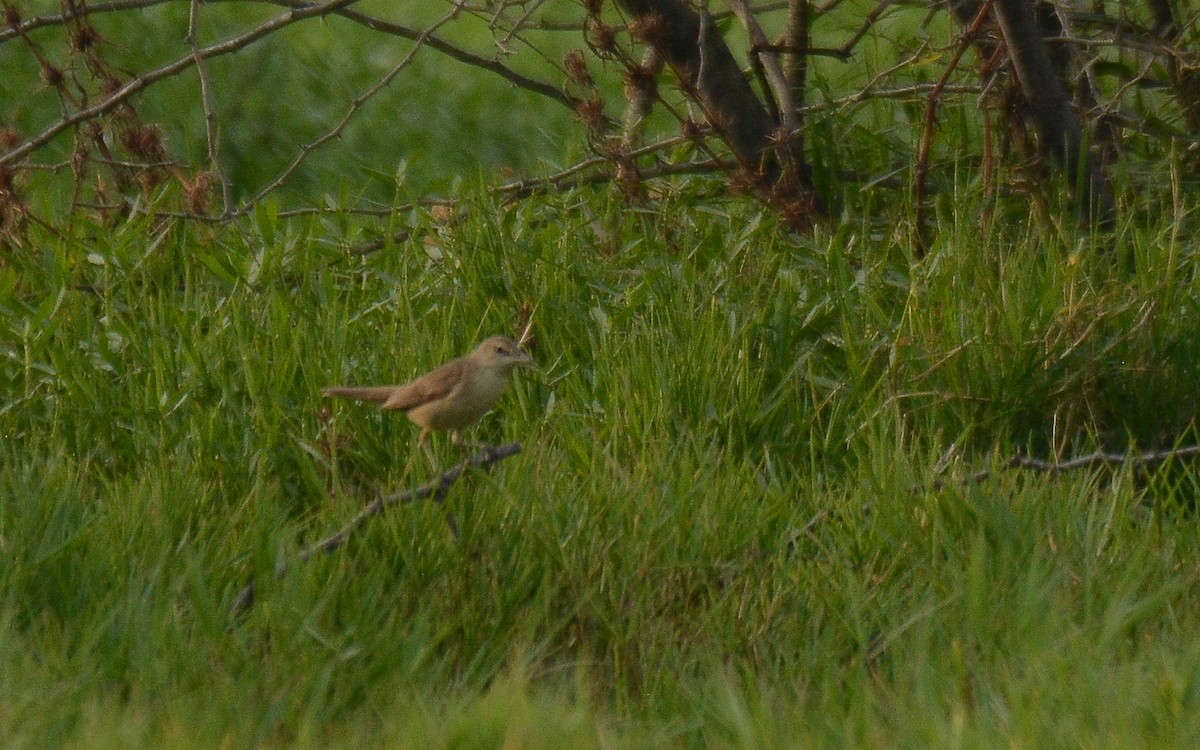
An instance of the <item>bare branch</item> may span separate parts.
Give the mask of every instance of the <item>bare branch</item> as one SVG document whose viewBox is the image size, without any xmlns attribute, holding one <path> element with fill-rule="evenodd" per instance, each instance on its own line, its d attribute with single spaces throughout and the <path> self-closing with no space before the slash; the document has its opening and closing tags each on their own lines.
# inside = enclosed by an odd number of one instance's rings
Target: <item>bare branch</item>
<svg viewBox="0 0 1200 750">
<path fill-rule="evenodd" d="M 770 157 L 771 137 L 775 127 L 762 103 L 756 98 L 724 41 L 707 13 L 697 13 L 685 0 L 618 0 L 618 4 L 632 15 L 645 41 L 656 49 L 680 80 L 685 90 L 704 108 L 710 123 L 722 133 L 733 152 L 751 175 L 766 175 L 772 182 L 779 170 Z"/>
<path fill-rule="evenodd" d="M 515 199 L 550 190 L 561 190 L 581 185 L 598 184 L 610 181 L 616 178 L 615 172 L 604 167 L 611 167 L 611 159 L 602 156 L 588 159 L 547 177 L 532 179 L 522 179 L 501 185 L 490 192 Z M 708 160 L 673 164 L 663 163 L 639 171 L 642 177 L 654 178 L 684 174 L 708 173 L 732 170 L 736 165 L 730 162 L 722 162 L 714 158 Z M 692 141 L 693 138 L 680 136 L 664 140 L 629 153 L 628 157 L 632 159 L 673 146 Z M 590 168 L 598 171 L 585 174 Z"/>
<path fill-rule="evenodd" d="M 643 55 L 640 66 L 634 71 L 627 74 L 625 92 L 628 103 L 622 125 L 622 146 L 627 149 L 635 147 L 640 138 L 647 118 L 650 114 L 658 93 L 656 79 L 664 66 L 664 60 L 654 47 L 648 47 Z"/>
<path fill-rule="evenodd" d="M 187 40 L 192 49 L 194 63 L 200 80 L 208 158 L 211 169 L 219 181 L 222 192 L 222 217 L 228 217 L 232 210 L 232 190 L 229 178 L 221 164 L 219 154 L 219 138 L 217 120 L 213 100 L 212 81 L 200 51 L 197 29 L 199 16 L 200 0 L 191 0 Z"/>
<path fill-rule="evenodd" d="M 883 13 L 895 0 L 881 0 L 867 15 L 857 31 L 853 36 L 841 45 L 838 49 L 843 55 L 848 55 L 853 49 L 866 35 L 871 28 Z M 823 8 L 822 13 L 827 9 Z M 833 0 L 836 2 L 841 0 Z"/>
<path fill-rule="evenodd" d="M 796 123 L 795 130 L 799 131 L 803 124 L 803 116 L 798 108 L 805 102 L 807 93 L 808 63 L 807 57 L 810 53 L 805 51 L 811 44 L 810 0 L 788 0 L 788 22 L 784 34 L 785 45 L 792 49 L 787 53 L 786 83 L 791 92 L 793 106 L 797 107 L 795 114 Z"/>
</svg>

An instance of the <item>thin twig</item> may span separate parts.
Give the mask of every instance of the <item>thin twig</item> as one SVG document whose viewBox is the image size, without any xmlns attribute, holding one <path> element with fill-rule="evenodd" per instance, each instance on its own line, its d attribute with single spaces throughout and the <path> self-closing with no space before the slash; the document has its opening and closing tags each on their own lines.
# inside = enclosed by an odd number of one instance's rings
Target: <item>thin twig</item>
<svg viewBox="0 0 1200 750">
<path fill-rule="evenodd" d="M 457 3 L 453 9 L 418 36 L 412 47 L 397 64 L 390 69 L 381 79 L 352 101 L 341 119 L 323 134 L 307 144 L 303 144 L 293 161 L 272 181 L 243 203 L 233 215 L 233 217 L 248 215 L 259 202 L 286 183 L 318 148 L 340 136 L 362 107 L 387 86 L 409 65 L 435 31 L 456 18 L 459 13 L 459 7 Z"/>
<path fill-rule="evenodd" d="M 208 156 L 210 167 L 220 182 L 222 193 L 222 218 L 228 218 L 232 210 L 232 188 L 228 175 L 221 165 L 219 155 L 219 140 L 218 127 L 213 97 L 213 86 L 209 71 L 200 53 L 198 25 L 201 0 L 191 0 L 187 40 L 191 48 L 200 83 Z"/>
<path fill-rule="evenodd" d="M 868 100 L 912 99 L 924 95 L 937 88 L 937 83 L 919 83 L 884 89 L 875 89 L 873 80 L 868 86 L 857 92 L 822 103 L 807 104 L 801 110 L 805 114 L 823 111 L 833 111 Z M 949 84 L 939 88 L 942 94 L 978 94 L 983 90 L 979 84 Z M 915 57 L 907 59 L 905 64 L 911 64 Z"/>
<path fill-rule="evenodd" d="M 519 442 L 496 446 L 486 446 L 483 451 L 472 456 L 425 484 L 396 493 L 378 496 L 337 532 L 302 550 L 296 556 L 296 561 L 304 562 L 319 554 L 333 552 L 342 547 L 352 534 L 365 525 L 367 521 L 389 509 L 416 501 L 431 498 L 436 502 L 440 502 L 454 483 L 469 469 L 480 468 L 500 461 L 520 453 L 522 448 Z M 249 581 L 238 594 L 231 607 L 231 615 L 236 619 L 253 605 L 255 594 L 254 581 Z M 288 570 L 288 561 L 282 561 L 276 569 L 276 577 L 282 577 Z"/>
<path fill-rule="evenodd" d="M 598 157 L 568 168 L 556 174 L 541 178 L 527 178 L 504 184 L 490 191 L 494 194 L 506 196 L 510 199 L 524 197 L 551 189 L 563 189 L 583 185 L 605 183 L 615 178 L 615 171 L 599 171 L 588 174 L 581 174 L 588 167 L 598 167 L 609 162 L 604 157 Z M 662 163 L 639 171 L 640 176 L 649 178 L 687 174 L 707 173 L 730 170 L 734 165 L 714 160 L 705 160 L 696 162 L 672 163 Z"/>
<path fill-rule="evenodd" d="M 857 31 L 848 40 L 837 48 L 844 55 L 848 55 L 852 52 L 854 48 L 866 35 L 873 27 L 876 22 L 895 0 L 881 0 L 867 15 Z M 825 9 L 821 9 L 823 14 Z"/>
<path fill-rule="evenodd" d="M 1001 464 L 997 470 L 1024 469 L 1059 475 L 1071 471 L 1099 466 L 1114 466 L 1125 465 L 1141 467 L 1164 463 L 1170 460 L 1200 456 L 1200 445 L 1190 445 L 1177 448 L 1131 454 L 1125 453 L 1098 451 L 1063 461 L 1054 461 L 1016 454 Z M 983 469 L 972 474 L 964 483 L 982 483 L 992 476 L 993 470 Z M 935 489 L 942 486 L 941 481 L 933 483 Z"/>
<path fill-rule="evenodd" d="M 586 186 L 599 185 L 618 179 L 617 171 L 612 169 L 579 175 L 580 170 L 577 165 L 555 175 L 538 179 L 531 178 L 505 184 L 489 190 L 492 195 L 498 196 L 508 203 L 551 191 L 560 191 Z M 733 164 L 707 160 L 677 164 L 665 163 L 639 170 L 639 178 L 651 179 L 689 174 L 707 174 L 731 171 Z M 390 244 L 400 244 L 411 238 L 411 231 L 407 228 L 396 231 L 393 235 L 378 238 L 349 247 L 348 252 L 354 256 L 368 255 L 378 251 Z M 407 204 L 386 213 L 388 214 L 401 213 L 413 204 Z M 596 166 L 608 163 L 604 158 L 595 158 L 589 166 Z M 458 205 L 456 200 L 437 201 L 437 205 Z"/>
</svg>

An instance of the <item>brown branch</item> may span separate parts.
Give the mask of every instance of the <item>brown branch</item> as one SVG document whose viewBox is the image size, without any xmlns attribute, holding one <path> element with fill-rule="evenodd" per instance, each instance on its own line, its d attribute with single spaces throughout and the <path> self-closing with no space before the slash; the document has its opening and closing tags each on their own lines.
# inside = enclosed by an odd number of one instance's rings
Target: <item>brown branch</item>
<svg viewBox="0 0 1200 750">
<path fill-rule="evenodd" d="M 919 146 L 917 162 L 914 169 L 914 208 L 915 212 L 913 234 L 915 257 L 921 258 L 925 255 L 926 245 L 923 230 L 928 169 L 937 108 L 943 90 L 964 54 L 982 28 L 991 10 L 992 0 L 985 0 L 969 27 L 962 33 L 950 60 L 937 83 L 927 98 L 924 116 L 922 137 Z"/>
<path fill-rule="evenodd" d="M 410 62 L 415 51 L 424 45 L 464 63 L 490 71 L 525 89 L 551 98 L 573 109 L 578 103 L 555 86 L 522 76 L 496 60 L 490 60 L 460 49 L 439 38 L 432 33 L 457 14 L 457 7 L 438 23 L 424 30 L 417 30 L 381 20 L 343 7 L 355 0 L 335 0 L 325 3 L 305 2 L 301 0 L 267 0 L 273 4 L 288 8 L 290 12 L 237 37 L 203 48 L 198 46 L 196 30 L 197 0 L 193 0 L 193 12 L 189 24 L 188 41 L 192 49 L 189 55 L 135 78 L 95 105 L 69 113 L 27 141 L 0 155 L 0 166 L 17 162 L 67 129 L 111 111 L 145 88 L 195 65 L 199 70 L 209 161 L 222 186 L 223 206 L 221 217 L 223 221 L 245 215 L 260 201 L 287 181 L 315 150 L 337 137 L 366 102 L 381 90 Z M 378 83 L 353 101 L 342 119 L 314 141 L 302 146 L 295 159 L 271 182 L 235 209 L 231 205 L 231 191 L 227 176 L 219 165 L 216 120 L 212 99 L 212 86 L 203 60 L 237 51 L 277 29 L 304 18 L 333 12 L 376 31 L 414 40 L 414 49 Z M 95 7 L 85 6 L 83 12 L 119 11 L 158 4 L 144 0 L 132 0 Z M 23 31 L 43 25 L 67 23 L 65 11 L 62 15 L 42 17 L 19 24 L 18 28 Z"/>
<path fill-rule="evenodd" d="M 488 26 L 493 30 L 505 25 L 507 29 L 503 38 L 495 39 L 495 45 L 502 50 L 506 50 L 514 39 L 520 39 L 521 32 L 532 24 L 533 14 L 542 9 L 545 0 L 536 0 L 527 4 L 521 3 L 517 4 L 522 11 L 520 17 L 513 19 L 505 12 L 510 6 L 506 3 L 498 3 Z"/>
<path fill-rule="evenodd" d="M 745 28 L 752 47 L 751 55 L 762 67 L 769 86 L 768 91 L 773 93 L 779 109 L 778 115 L 780 123 L 789 134 L 798 130 L 797 107 L 792 97 L 793 92 L 779 59 L 777 52 L 770 49 L 771 45 L 765 33 L 752 13 L 745 0 L 727 0 L 728 5 Z"/>
<path fill-rule="evenodd" d="M 647 47 L 641 60 L 641 64 L 628 73 L 625 89 L 627 105 L 623 119 L 621 144 L 624 149 L 634 148 L 640 139 L 645 123 L 651 112 L 658 93 L 656 80 L 664 65 L 664 60 L 654 47 Z"/>
<path fill-rule="evenodd" d="M 201 0 L 191 0 L 187 40 L 192 50 L 195 65 L 199 77 L 208 156 L 210 167 L 218 179 L 222 192 L 222 218 L 228 217 L 232 210 L 232 186 L 228 175 L 221 165 L 219 155 L 219 143 L 217 119 L 213 97 L 213 86 L 210 74 L 200 53 L 199 39 L 197 30 L 199 19 Z"/>
<path fill-rule="evenodd" d="M 561 191 L 583 186 L 604 184 L 617 178 L 616 171 L 599 169 L 612 163 L 612 157 L 605 155 L 590 157 L 549 176 L 521 178 L 492 188 L 489 192 L 512 201 L 551 191 Z M 885 89 L 868 88 L 844 97 L 806 105 L 800 108 L 801 114 L 836 110 L 868 100 L 907 99 L 927 95 L 936 84 L 924 83 Z M 373 217 L 385 217 L 403 213 L 419 206 L 453 206 L 459 204 L 455 199 L 428 197 L 415 202 L 376 208 L 332 208 L 319 207 L 297 208 L 279 212 L 280 218 L 293 218 L 337 213 Z M 721 159 L 706 150 L 711 158 L 683 163 L 659 163 L 639 170 L 640 177 L 652 179 L 689 174 L 708 174 L 734 171 L 737 165 Z M 671 136 L 628 152 L 625 157 L 635 160 L 715 134 L 706 129 L 687 135 Z M 377 239 L 349 247 L 351 254 L 368 254 L 380 250 L 390 242 L 399 243 L 408 239 L 408 230 L 401 230 L 395 237 Z M 173 211 L 158 211 L 156 215 L 165 218 L 185 219 L 219 224 L 223 219 L 219 216 Z M 976 84 L 943 86 L 942 93 L 959 95 L 978 94 L 981 88 Z"/>
<path fill-rule="evenodd" d="M 618 179 L 619 175 L 614 171 L 602 171 L 575 177 L 561 174 L 535 180 L 522 180 L 505 184 L 491 192 L 505 195 L 511 200 L 519 199 L 550 190 L 562 190 L 580 186 L 602 184 Z M 691 174 L 708 174 L 716 172 L 728 172 L 736 168 L 735 164 L 727 160 L 723 162 L 712 160 L 678 163 L 664 163 L 638 171 L 641 178 L 655 178 Z"/>
<path fill-rule="evenodd" d="M 562 191 L 580 187 L 604 184 L 622 179 L 618 168 L 582 174 L 587 168 L 613 164 L 610 159 L 597 157 L 568 168 L 554 175 L 536 179 L 524 179 L 508 183 L 489 190 L 492 195 L 502 196 L 507 203 L 552 191 Z M 710 174 L 720 172 L 729 172 L 737 167 L 734 163 L 723 163 L 714 159 L 696 162 L 675 163 L 662 163 L 638 171 L 638 179 L 651 179 L 690 174 Z M 379 238 L 350 247 L 347 251 L 352 255 L 367 255 L 380 250 L 389 244 L 398 244 L 408 240 L 412 233 L 407 229 L 402 229 L 388 237 Z M 409 205 L 394 208 L 390 213 L 402 213 Z M 457 201 L 438 201 L 438 205 L 456 205 Z"/>
<path fill-rule="evenodd" d="M 572 109 L 579 104 L 552 84 L 527 77 L 498 61 L 463 50 L 435 35 L 424 40 L 425 45 L 462 63 L 494 73 L 517 86 L 556 101 Z M 298 0 L 263 0 L 268 3 L 296 11 L 306 11 L 316 8 L 332 8 L 319 13 L 332 13 L 373 30 L 415 41 L 428 32 L 374 17 L 347 7 L 336 7 L 354 2 L 320 4 Z M 0 29 L 0 43 L 28 31 L 46 26 L 62 25 L 67 20 L 65 14 L 54 14 L 24 20 L 15 28 Z M 171 0 L 120 0 L 120 1 L 86 6 L 81 12 L 86 15 L 144 8 L 167 3 Z M 231 0 L 208 0 L 226 2 Z"/>
<path fill-rule="evenodd" d="M 850 37 L 847 41 L 838 47 L 839 52 L 848 57 L 853 49 L 866 35 L 884 12 L 895 0 L 881 0 L 867 15 L 855 34 Z"/>
<path fill-rule="evenodd" d="M 837 109 L 871 100 L 909 99 L 927 94 L 935 89 L 936 83 L 918 83 L 886 89 L 874 89 L 871 85 L 858 92 L 823 103 L 806 105 L 802 110 L 803 114 Z M 976 84 L 952 84 L 941 87 L 942 93 L 965 94 L 979 94 L 982 88 Z"/>
<path fill-rule="evenodd" d="M 758 46 L 751 46 L 750 52 L 755 53 L 762 51 L 768 51 L 792 55 L 803 58 L 809 56 L 829 57 L 843 61 L 849 60 L 852 56 L 852 52 L 838 48 L 816 47 L 800 44 L 784 43 L 786 44 L 770 44 Z"/>
<path fill-rule="evenodd" d="M 365 525 L 368 520 L 392 508 L 428 498 L 440 503 L 452 485 L 469 469 L 480 468 L 500 461 L 520 453 L 522 448 L 518 442 L 497 446 L 486 446 L 483 451 L 470 457 L 426 484 L 388 495 L 378 496 L 338 531 L 300 551 L 296 556 L 297 562 L 304 562 L 319 554 L 331 553 L 341 548 L 353 533 Z M 253 605 L 255 594 L 254 582 L 250 581 L 241 590 L 231 606 L 231 615 L 235 620 Z M 282 577 L 288 570 L 288 562 L 282 561 L 276 568 L 276 577 Z"/>
</svg>

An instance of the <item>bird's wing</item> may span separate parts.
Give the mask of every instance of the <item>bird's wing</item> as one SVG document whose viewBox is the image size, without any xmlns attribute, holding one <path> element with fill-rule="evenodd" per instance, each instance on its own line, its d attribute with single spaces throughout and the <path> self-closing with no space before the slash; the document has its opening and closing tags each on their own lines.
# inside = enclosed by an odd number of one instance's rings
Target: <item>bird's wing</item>
<svg viewBox="0 0 1200 750">
<path fill-rule="evenodd" d="M 467 363 L 460 359 L 450 362 L 407 384 L 396 388 L 390 396 L 380 407 L 385 410 L 393 410 L 408 411 L 424 404 L 444 398 L 448 395 L 460 384 Z"/>
</svg>

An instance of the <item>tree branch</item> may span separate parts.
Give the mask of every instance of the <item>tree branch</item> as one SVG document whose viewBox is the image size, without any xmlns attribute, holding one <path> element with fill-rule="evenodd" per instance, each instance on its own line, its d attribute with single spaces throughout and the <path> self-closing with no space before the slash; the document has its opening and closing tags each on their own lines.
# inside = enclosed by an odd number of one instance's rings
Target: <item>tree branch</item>
<svg viewBox="0 0 1200 750">
<path fill-rule="evenodd" d="M 187 40 L 192 50 L 194 62 L 200 81 L 202 106 L 203 110 L 208 157 L 211 168 L 219 181 L 222 193 L 222 218 L 230 217 L 232 209 L 232 188 L 228 175 L 221 165 L 219 155 L 219 138 L 217 120 L 213 98 L 213 88 L 210 74 L 201 55 L 197 30 L 199 18 L 201 0 L 191 0 Z"/>
</svg>

